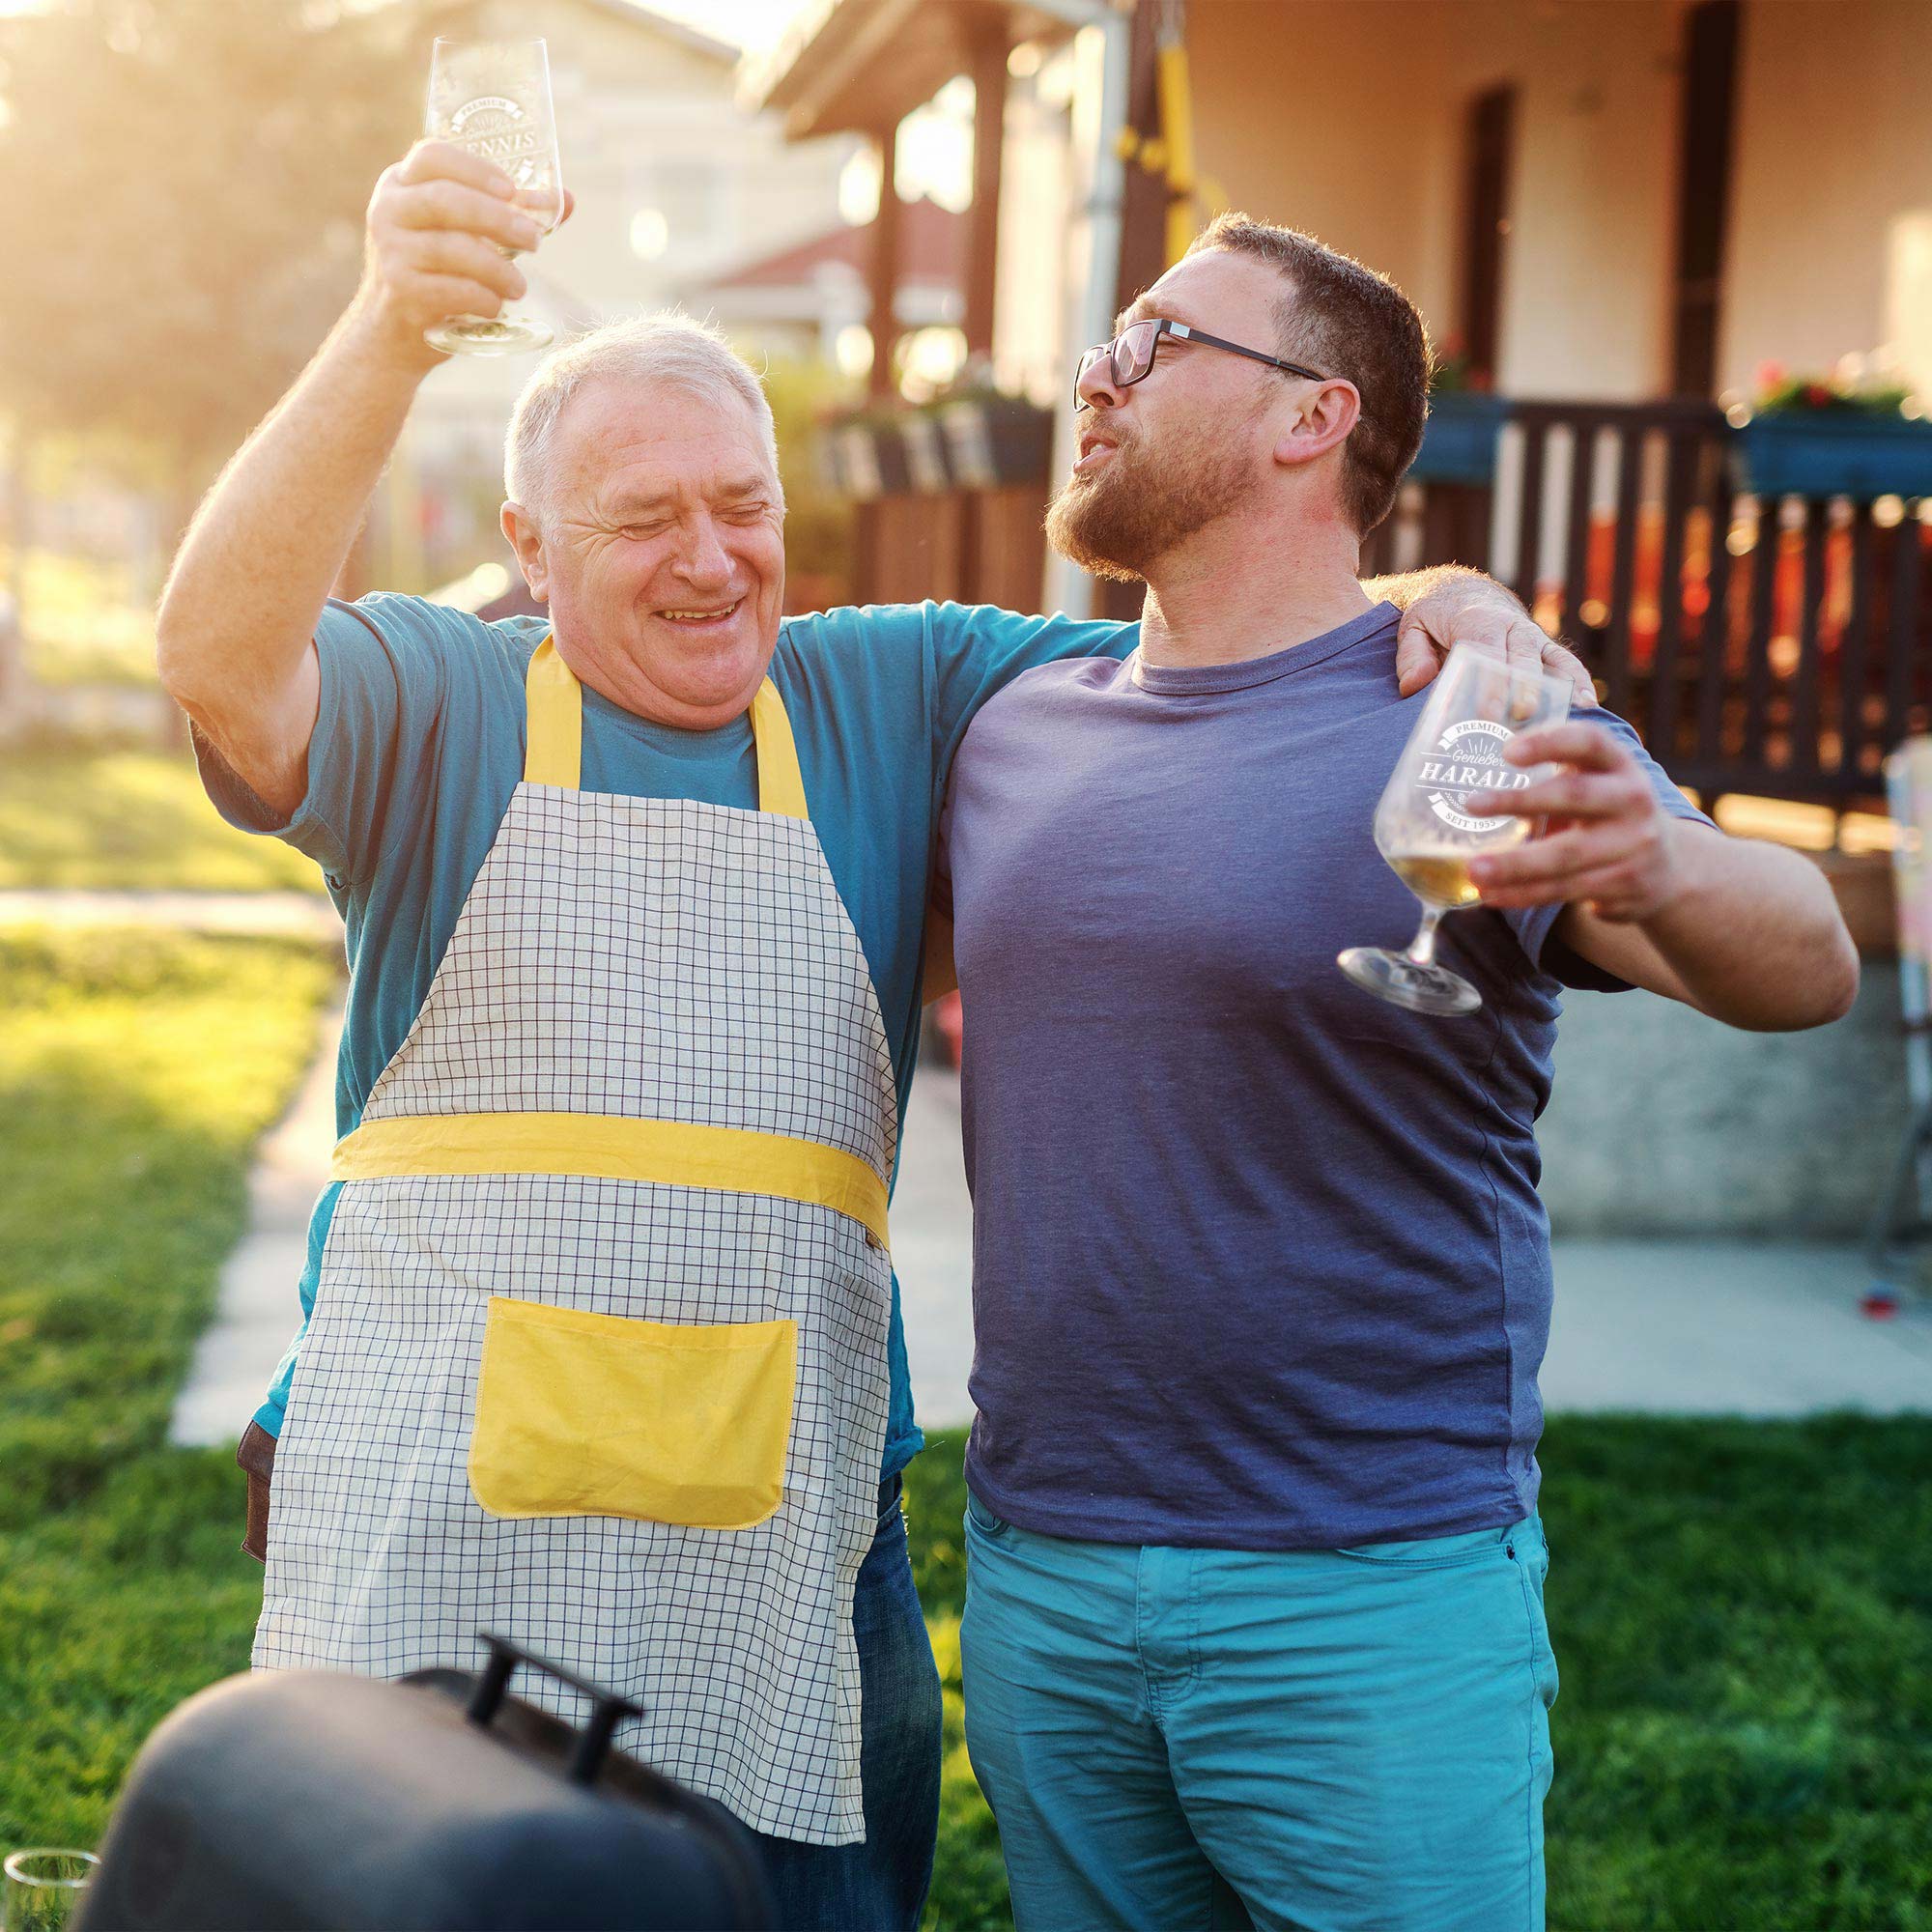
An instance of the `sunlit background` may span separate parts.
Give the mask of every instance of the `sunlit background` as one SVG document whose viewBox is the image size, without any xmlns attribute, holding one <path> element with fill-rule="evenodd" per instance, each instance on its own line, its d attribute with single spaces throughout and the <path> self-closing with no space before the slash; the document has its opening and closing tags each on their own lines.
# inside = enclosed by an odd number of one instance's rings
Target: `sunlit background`
<svg viewBox="0 0 1932 1932">
<path fill-rule="evenodd" d="M 1919 1127 L 1932 1128 L 1925 834 L 1932 815 L 1932 153 L 1928 0 L 0 0 L 0 1844 L 95 1841 L 132 1749 L 179 1699 L 244 1662 L 261 1575 L 242 1557 L 232 1441 L 293 1326 L 302 1225 L 330 1136 L 342 934 L 312 867 L 214 818 L 154 670 L 153 609 L 179 536 L 206 486 L 321 341 L 354 288 L 370 186 L 418 133 L 434 35 L 545 36 L 573 220 L 527 260 L 531 307 L 558 333 L 669 304 L 715 321 L 767 380 L 786 475 L 789 609 L 936 597 L 1130 617 L 1137 601 L 1048 555 L 1041 513 L 1066 460 L 1074 359 L 1217 212 L 1233 207 L 1306 229 L 1397 277 L 1427 316 L 1438 357 L 1428 438 L 1392 518 L 1364 544 L 1365 572 L 1461 562 L 1491 571 L 1572 642 L 1671 775 L 1729 830 L 1809 852 L 1830 877 L 1866 962 L 1854 1014 L 1797 1038 L 1731 1035 L 1656 1001 L 1577 996 L 1565 1013 L 1556 1097 L 1539 1125 L 1559 1290 L 1548 1371 L 1552 1614 L 1564 1674 L 1549 1838 L 1552 1925 L 1879 1929 L 1932 1924 L 1932 1322 L 1922 1297 Z M 996 1845 L 959 1740 L 957 1508 L 971 1247 L 957 1151 L 956 1009 L 935 1014 L 893 1217 L 917 1396 L 936 1445 L 915 1467 L 915 1555 L 948 1690 L 948 1773 L 933 1928 L 1009 1924 Z M 493 617 L 530 607 L 497 529 L 502 431 L 530 359 L 456 357 L 427 380 L 336 591 L 403 590 Z"/>
</svg>

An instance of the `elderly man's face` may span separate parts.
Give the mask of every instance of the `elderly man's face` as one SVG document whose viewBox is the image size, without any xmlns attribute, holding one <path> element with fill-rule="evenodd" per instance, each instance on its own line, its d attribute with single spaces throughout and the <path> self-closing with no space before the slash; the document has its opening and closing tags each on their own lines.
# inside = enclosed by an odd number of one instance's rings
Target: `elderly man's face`
<svg viewBox="0 0 1932 1932">
<path fill-rule="evenodd" d="M 751 411 L 739 399 L 701 399 L 667 384 L 592 381 L 571 399 L 556 426 L 540 567 L 560 651 L 586 680 L 632 711 L 687 728 L 711 728 L 745 711 L 757 688 L 777 641 L 785 576 L 781 491 Z"/>
</svg>

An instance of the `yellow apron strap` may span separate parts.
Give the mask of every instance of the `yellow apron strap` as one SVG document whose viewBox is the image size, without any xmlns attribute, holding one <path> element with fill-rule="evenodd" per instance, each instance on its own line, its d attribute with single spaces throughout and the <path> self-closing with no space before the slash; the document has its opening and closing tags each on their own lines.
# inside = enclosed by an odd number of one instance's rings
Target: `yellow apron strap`
<svg viewBox="0 0 1932 1932">
<path fill-rule="evenodd" d="M 527 740 L 525 782 L 575 790 L 581 783 L 582 699 L 579 682 L 556 649 L 553 636 L 547 636 L 531 658 L 526 678 Z"/>
<path fill-rule="evenodd" d="M 888 1241 L 886 1184 L 866 1159 L 827 1144 L 757 1131 L 631 1117 L 527 1112 L 392 1117 L 365 1122 L 335 1145 L 329 1178 L 343 1181 L 403 1177 L 520 1174 L 582 1176 L 767 1195 L 820 1205 L 861 1223 L 883 1247 Z"/>
<path fill-rule="evenodd" d="M 527 738 L 525 782 L 576 790 L 581 784 L 582 697 L 580 683 L 556 649 L 554 637 L 548 635 L 531 658 L 526 678 Z M 806 820 L 810 817 L 793 736 L 781 699 L 772 681 L 765 679 L 754 696 L 750 712 L 757 757 L 759 810 Z"/>
<path fill-rule="evenodd" d="M 750 711 L 758 759 L 759 811 L 802 819 L 810 817 L 793 734 L 781 699 L 773 682 L 767 677 L 754 696 Z"/>
</svg>

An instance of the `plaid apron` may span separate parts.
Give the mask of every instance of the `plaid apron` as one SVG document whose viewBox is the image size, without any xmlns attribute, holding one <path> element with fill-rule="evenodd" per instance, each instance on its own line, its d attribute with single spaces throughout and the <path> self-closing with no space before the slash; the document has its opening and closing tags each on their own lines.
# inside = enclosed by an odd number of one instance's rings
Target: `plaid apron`
<svg viewBox="0 0 1932 1932">
<path fill-rule="evenodd" d="M 581 792 L 582 691 L 549 639 L 529 666 L 527 764 L 418 1016 L 333 1160 L 339 1194 L 278 1447 L 256 1667 L 327 1667 L 384 1676 L 478 1662 L 477 1631 L 499 1632 L 640 1703 L 617 1742 L 762 1832 L 822 1845 L 862 1841 L 859 1666 L 851 1621 L 855 1577 L 872 1539 L 887 1409 L 890 1280 L 884 1209 L 897 1129 L 894 1070 L 867 964 L 810 821 L 788 722 L 769 681 L 753 702 L 759 810 Z M 571 1718 L 577 1694 L 546 1679 L 519 1690 Z"/>
</svg>

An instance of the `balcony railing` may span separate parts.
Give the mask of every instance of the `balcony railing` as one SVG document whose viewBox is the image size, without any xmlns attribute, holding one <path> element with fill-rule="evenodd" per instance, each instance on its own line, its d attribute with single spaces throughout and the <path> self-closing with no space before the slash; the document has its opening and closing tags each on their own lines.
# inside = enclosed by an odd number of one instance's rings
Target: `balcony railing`
<svg viewBox="0 0 1932 1932">
<path fill-rule="evenodd" d="M 1737 791 L 1843 805 L 1879 796 L 1883 754 L 1932 718 L 1932 497 L 1758 497 L 1739 486 L 1737 436 L 1718 410 L 1702 405 L 1520 402 L 1510 405 L 1489 482 L 1410 482 L 1394 514 L 1365 547 L 1364 568 L 1378 572 L 1446 561 L 1471 562 L 1510 582 L 1548 629 L 1558 629 L 1585 657 L 1609 705 L 1632 721 L 1677 781 L 1705 792 Z"/>
</svg>

